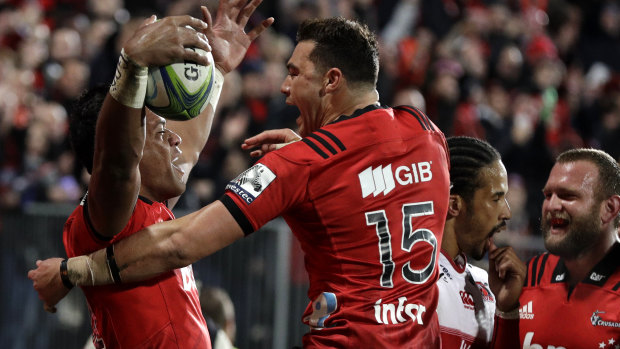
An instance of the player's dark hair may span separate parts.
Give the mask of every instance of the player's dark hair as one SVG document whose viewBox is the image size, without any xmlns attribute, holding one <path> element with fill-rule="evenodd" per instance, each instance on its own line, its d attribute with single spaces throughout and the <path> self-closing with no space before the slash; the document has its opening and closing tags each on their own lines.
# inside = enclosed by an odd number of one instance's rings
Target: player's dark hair
<svg viewBox="0 0 620 349">
<path fill-rule="evenodd" d="M 69 116 L 69 125 L 70 141 L 73 149 L 79 162 L 85 167 L 89 174 L 92 173 L 95 141 L 95 132 L 98 115 L 106 95 L 109 89 L 109 85 L 99 85 L 85 92 L 73 103 L 72 111 Z"/>
<path fill-rule="evenodd" d="M 482 169 L 490 165 L 501 158 L 497 150 L 488 143 L 482 140 L 470 137 L 461 136 L 457 137 L 451 137 L 447 139 L 450 157 L 450 174 L 451 188 L 450 193 L 461 196 L 466 202 L 470 202 L 473 197 L 474 192 L 484 184 L 480 182 L 479 174 Z"/>
<path fill-rule="evenodd" d="M 379 67 L 379 58 L 376 37 L 365 24 L 339 17 L 320 19 L 307 19 L 300 25 L 297 35 L 297 42 L 313 41 L 316 45 L 309 57 L 320 72 L 324 72 L 333 67 L 340 69 L 351 84 L 369 84 L 376 85 Z"/>
<path fill-rule="evenodd" d="M 598 169 L 599 174 L 598 182 L 596 186 L 597 191 L 596 196 L 599 200 L 604 200 L 614 195 L 620 195 L 620 166 L 614 158 L 605 152 L 601 150 L 589 148 L 578 148 L 569 150 L 562 153 L 556 159 L 556 163 L 566 163 L 580 161 L 587 161 L 593 163 Z M 620 215 L 614 221 L 616 229 L 620 224 Z"/>
</svg>

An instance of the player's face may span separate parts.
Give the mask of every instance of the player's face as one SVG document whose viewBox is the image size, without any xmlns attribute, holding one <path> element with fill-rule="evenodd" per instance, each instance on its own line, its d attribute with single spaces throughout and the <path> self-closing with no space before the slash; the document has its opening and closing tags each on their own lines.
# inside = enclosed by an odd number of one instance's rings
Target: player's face
<svg viewBox="0 0 620 349">
<path fill-rule="evenodd" d="M 323 104 L 324 88 L 323 84 L 324 80 L 324 76 L 316 72 L 314 63 L 308 58 L 316 43 L 308 41 L 303 41 L 298 44 L 287 64 L 288 74 L 281 86 L 281 91 L 286 97 L 286 103 L 295 106 L 299 109 L 300 115 L 297 120 L 299 134 L 304 137 L 321 127 L 322 118 L 321 117 L 324 112 Z"/>
<path fill-rule="evenodd" d="M 475 191 L 471 202 L 465 203 L 466 207 L 462 220 L 458 222 L 457 229 L 459 229 L 457 236 L 459 248 L 467 254 L 477 260 L 483 258 L 486 252 L 489 239 L 496 233 L 506 228 L 506 220 L 510 219 L 511 215 L 510 209 L 505 197 L 508 189 L 507 173 L 502 161 L 497 161 L 479 171 L 478 178 L 482 186 Z"/>
<path fill-rule="evenodd" d="M 166 120 L 147 109 L 146 114 L 146 131 L 145 144 L 141 161 L 139 166 L 141 177 L 141 194 L 153 200 L 162 201 L 181 195 L 185 189 L 185 185 L 182 179 L 184 173 L 179 166 L 181 151 L 179 147 L 181 139 L 177 134 L 166 128 Z"/>
<path fill-rule="evenodd" d="M 602 233 L 600 214 L 601 201 L 596 198 L 598 178 L 598 170 L 595 165 L 587 161 L 577 161 L 566 163 L 556 163 L 552 169 L 543 191 L 545 197 L 542 207 L 542 229 L 545 246 L 550 252 L 565 258 L 573 259 L 590 246 L 594 244 Z"/>
</svg>

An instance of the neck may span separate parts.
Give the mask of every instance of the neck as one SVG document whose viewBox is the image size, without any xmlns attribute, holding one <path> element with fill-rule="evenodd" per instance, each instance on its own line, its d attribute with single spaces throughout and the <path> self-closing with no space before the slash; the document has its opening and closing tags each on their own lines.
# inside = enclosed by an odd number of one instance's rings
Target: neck
<svg viewBox="0 0 620 349">
<path fill-rule="evenodd" d="M 442 241 L 441 248 L 453 261 L 457 257 L 460 252 L 457 241 L 456 234 L 454 227 L 456 219 L 454 218 L 448 218 L 446 221 Z"/>
<path fill-rule="evenodd" d="M 604 240 L 598 243 L 578 255 L 572 258 L 563 258 L 564 263 L 568 271 L 569 275 L 568 284 L 573 286 L 584 279 L 591 271 L 606 255 L 616 241 L 616 232 L 609 233 Z"/>
<path fill-rule="evenodd" d="M 321 126 L 324 126 L 336 120 L 343 115 L 352 115 L 356 110 L 361 109 L 369 105 L 378 103 L 379 97 L 377 90 L 373 89 L 374 90 L 348 90 L 344 93 L 331 96 L 327 104 L 328 108 L 326 107 L 324 120 Z"/>
</svg>

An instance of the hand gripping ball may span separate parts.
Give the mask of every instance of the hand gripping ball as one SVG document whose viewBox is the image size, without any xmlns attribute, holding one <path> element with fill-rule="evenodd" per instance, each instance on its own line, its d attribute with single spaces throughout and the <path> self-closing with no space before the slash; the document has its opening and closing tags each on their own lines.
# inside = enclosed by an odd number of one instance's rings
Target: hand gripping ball
<svg viewBox="0 0 620 349">
<path fill-rule="evenodd" d="M 197 48 L 192 48 L 197 52 L 208 57 L 210 64 L 206 66 L 191 62 L 175 63 L 164 66 L 149 68 L 145 105 L 153 112 L 167 119 L 183 121 L 192 119 L 200 114 L 207 106 L 210 96 L 214 89 L 214 63 L 211 53 Z"/>
</svg>

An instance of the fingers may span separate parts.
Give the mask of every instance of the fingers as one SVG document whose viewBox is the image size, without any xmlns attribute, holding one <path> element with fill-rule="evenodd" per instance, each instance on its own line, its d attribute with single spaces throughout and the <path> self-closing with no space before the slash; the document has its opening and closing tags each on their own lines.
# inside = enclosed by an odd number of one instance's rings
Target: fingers
<svg viewBox="0 0 620 349">
<path fill-rule="evenodd" d="M 218 16 L 224 15 L 233 21 L 237 21 L 236 20 L 241 8 L 246 1 L 247 0 L 236 0 L 234 1 L 220 1 L 218 9 Z"/>
<path fill-rule="evenodd" d="M 210 30 L 211 27 L 212 29 L 212 19 L 211 15 L 206 6 L 201 6 L 201 10 L 203 15 L 204 20 L 207 24 L 207 29 L 205 30 Z"/>
<path fill-rule="evenodd" d="M 489 272 L 496 271 L 500 279 L 504 279 L 508 275 L 520 277 L 525 277 L 525 265 L 518 257 L 512 248 L 513 247 L 503 247 L 493 251 L 494 256 L 492 258 L 489 252 Z"/>
<path fill-rule="evenodd" d="M 150 17 L 146 19 L 141 23 L 139 27 L 143 27 L 150 24 L 155 23 L 153 22 L 157 21 L 157 16 L 155 15 L 151 15 Z"/>
<path fill-rule="evenodd" d="M 270 18 L 263 20 L 260 25 L 259 25 L 254 28 L 247 34 L 250 40 L 252 41 L 256 39 L 264 30 L 271 26 L 274 22 L 274 18 L 270 16 Z"/>
<path fill-rule="evenodd" d="M 238 17 L 237 18 L 237 22 L 241 27 L 245 27 L 250 17 L 251 16 L 262 1 L 263 0 L 252 0 L 242 9 Z"/>
<path fill-rule="evenodd" d="M 256 135 L 246 139 L 242 145 L 242 149 L 251 149 L 257 146 L 261 146 L 267 144 L 286 143 L 291 141 L 300 139 L 300 137 L 293 131 L 289 129 L 276 129 L 274 130 L 267 130 L 260 133 Z"/>
<path fill-rule="evenodd" d="M 198 31 L 206 30 L 208 28 L 208 24 L 204 21 L 200 19 L 187 15 L 181 16 L 174 16 L 165 18 L 164 20 L 168 18 L 174 22 L 178 26 L 184 27 L 188 26 Z"/>
</svg>

